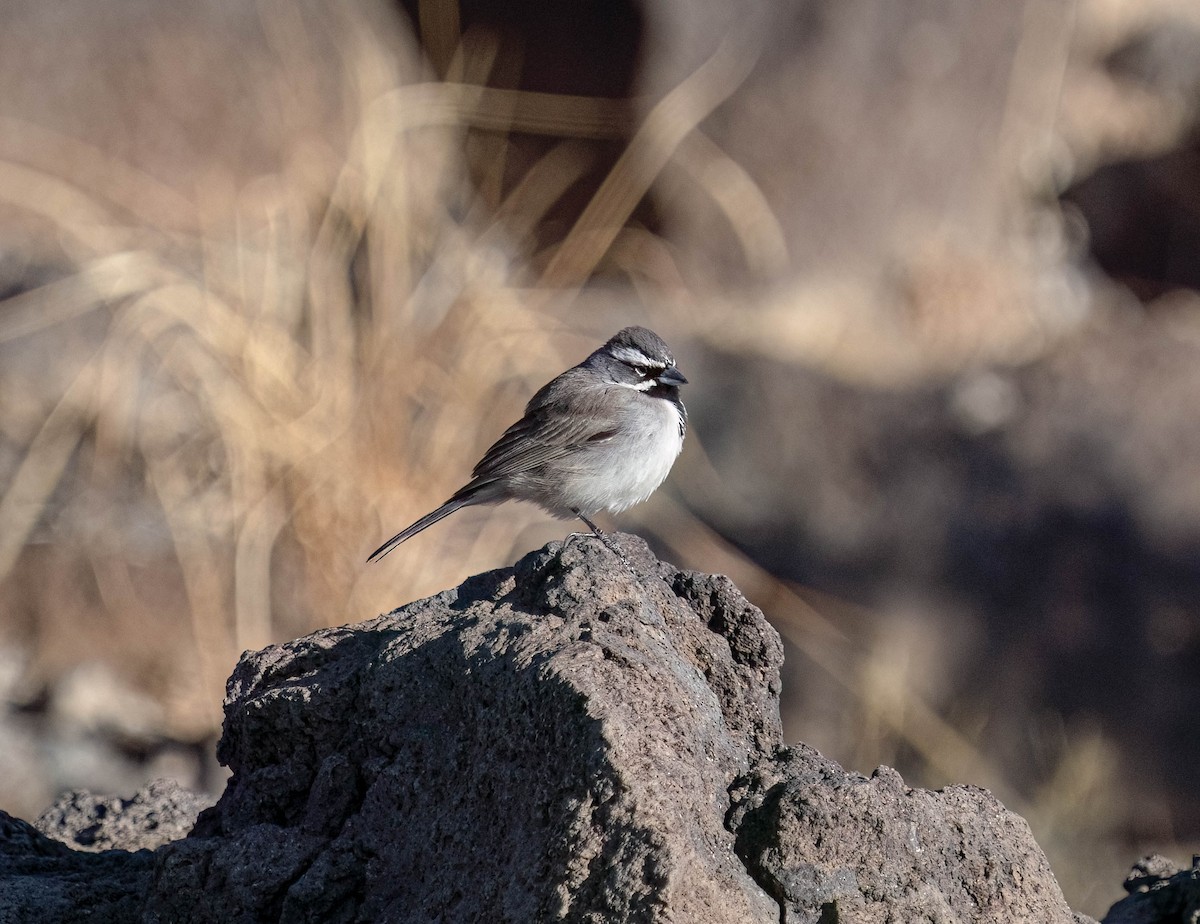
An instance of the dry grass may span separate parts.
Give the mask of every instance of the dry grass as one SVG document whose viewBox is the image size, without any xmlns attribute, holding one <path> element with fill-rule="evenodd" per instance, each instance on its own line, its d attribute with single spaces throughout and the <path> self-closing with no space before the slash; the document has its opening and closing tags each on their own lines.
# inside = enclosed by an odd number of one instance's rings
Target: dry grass
<svg viewBox="0 0 1200 924">
<path fill-rule="evenodd" d="M 657 174 L 671 164 L 688 175 L 723 170 L 720 198 L 736 227 L 746 215 L 770 216 L 752 183 L 693 129 L 738 84 L 749 61 L 725 49 L 652 111 L 577 223 L 551 253 L 537 254 L 526 239 L 588 164 L 575 139 L 617 138 L 628 131 L 626 110 L 615 101 L 492 89 L 453 80 L 409 83 L 396 65 L 396 49 L 375 39 L 366 22 L 341 22 L 345 122 L 352 128 L 339 155 L 337 138 L 293 137 L 279 172 L 243 181 L 215 172 L 191 195 L 159 182 L 130 163 L 36 125 L 15 124 L 0 169 L 0 204 L 27 228 L 62 246 L 54 262 L 66 270 L 0 304 L 0 345 L 38 360 L 7 373 L 0 415 L 20 453 L 0 495 L 0 580 L 9 586 L 55 570 L 68 582 L 95 585 L 95 600 L 75 600 L 81 622 L 97 612 L 162 641 L 159 653 L 173 664 L 143 677 L 169 704 L 174 732 L 193 735 L 215 727 L 223 682 L 238 653 L 328 622 L 351 621 L 456 582 L 467 572 L 502 562 L 521 526 L 540 519 L 531 511 L 465 515 L 466 528 L 431 533 L 378 567 L 363 568 L 366 551 L 455 488 L 477 454 L 541 381 L 591 348 L 608 323 L 564 321 L 562 312 L 605 259 L 611 270 L 645 278 L 644 261 L 661 263 L 667 248 L 627 222 Z M 560 139 L 494 209 L 475 201 L 458 154 L 463 133 L 474 127 L 499 140 L 493 176 L 475 177 L 475 188 L 500 190 L 505 133 L 525 131 Z M 456 43 L 445 69 L 483 81 L 496 50 L 480 40 Z M 266 4 L 263 26 L 278 44 L 307 47 L 306 22 Z M 71 659 L 89 656 L 65 641 L 36 650 L 32 674 L 47 678 Z M 779 263 L 779 237 L 758 223 L 742 235 L 749 260 Z M 284 80 L 286 113 L 314 107 L 310 82 Z M 23 637 L 41 635 L 34 612 Z"/>
</svg>

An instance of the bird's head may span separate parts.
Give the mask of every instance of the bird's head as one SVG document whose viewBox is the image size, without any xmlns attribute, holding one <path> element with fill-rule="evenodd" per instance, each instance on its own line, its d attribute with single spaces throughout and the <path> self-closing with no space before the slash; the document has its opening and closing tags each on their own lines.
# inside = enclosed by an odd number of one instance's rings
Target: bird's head
<svg viewBox="0 0 1200 924">
<path fill-rule="evenodd" d="M 688 383 L 686 377 L 676 368 L 674 358 L 667 344 L 655 332 L 643 327 L 633 326 L 622 329 L 590 357 L 588 362 L 610 377 L 614 383 L 645 392 L 677 391 L 678 386 Z"/>
</svg>

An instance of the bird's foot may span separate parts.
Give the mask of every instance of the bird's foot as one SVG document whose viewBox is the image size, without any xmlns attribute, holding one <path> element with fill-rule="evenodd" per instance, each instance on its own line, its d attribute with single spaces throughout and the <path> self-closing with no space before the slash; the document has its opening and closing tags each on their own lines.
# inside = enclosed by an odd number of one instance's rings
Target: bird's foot
<svg viewBox="0 0 1200 924">
<path fill-rule="evenodd" d="M 611 539 L 607 533 L 573 532 L 564 538 L 563 549 L 573 541 L 578 540 L 597 540 L 620 559 L 624 563 L 631 566 L 631 564 Z"/>
<path fill-rule="evenodd" d="M 574 513 L 591 529 L 591 535 L 580 533 L 573 533 L 568 536 L 566 542 L 570 542 L 574 538 L 596 538 L 610 551 L 636 576 L 636 571 L 630 562 L 608 534 L 603 531 L 588 518 L 576 509 Z"/>
</svg>

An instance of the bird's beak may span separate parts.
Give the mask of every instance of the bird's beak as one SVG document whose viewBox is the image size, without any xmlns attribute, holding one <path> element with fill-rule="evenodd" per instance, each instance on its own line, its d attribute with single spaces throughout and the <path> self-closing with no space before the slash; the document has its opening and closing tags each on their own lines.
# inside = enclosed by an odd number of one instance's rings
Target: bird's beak
<svg viewBox="0 0 1200 924">
<path fill-rule="evenodd" d="M 657 380 L 660 384 L 676 386 L 689 383 L 686 377 L 674 367 L 669 367 L 657 376 Z"/>
</svg>

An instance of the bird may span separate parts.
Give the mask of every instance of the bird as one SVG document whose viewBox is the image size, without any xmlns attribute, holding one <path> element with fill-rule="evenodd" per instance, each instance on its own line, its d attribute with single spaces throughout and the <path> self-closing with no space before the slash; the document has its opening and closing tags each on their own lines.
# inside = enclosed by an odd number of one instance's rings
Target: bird
<svg viewBox="0 0 1200 924">
<path fill-rule="evenodd" d="M 463 507 L 516 500 L 531 501 L 559 519 L 579 518 L 611 551 L 624 558 L 590 518 L 600 511 L 620 512 L 647 499 L 665 480 L 683 446 L 688 416 L 678 388 L 689 381 L 676 367 L 672 352 L 662 338 L 644 326 L 625 327 L 577 365 L 561 373 L 536 392 L 526 406 L 524 415 L 498 438 L 474 468 L 470 480 L 441 505 L 392 537 L 369 556 L 368 563 L 380 560 L 397 546 Z"/>
</svg>

